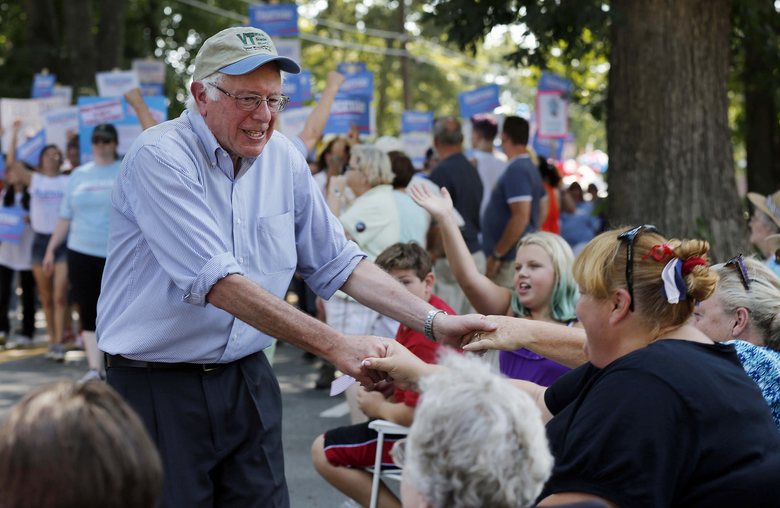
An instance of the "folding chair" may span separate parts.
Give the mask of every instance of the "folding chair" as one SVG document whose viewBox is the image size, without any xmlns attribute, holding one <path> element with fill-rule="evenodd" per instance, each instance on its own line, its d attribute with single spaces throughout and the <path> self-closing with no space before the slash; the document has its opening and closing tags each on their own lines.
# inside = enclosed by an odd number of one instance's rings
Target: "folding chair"
<svg viewBox="0 0 780 508">
<path fill-rule="evenodd" d="M 407 435 L 410 429 L 406 427 L 383 420 L 376 420 L 369 423 L 369 428 L 378 432 L 377 442 L 375 464 L 374 468 L 367 468 L 367 470 L 373 473 L 373 480 L 370 504 L 370 508 L 376 508 L 377 503 L 380 478 L 396 480 L 400 482 L 402 474 L 401 470 L 391 470 L 383 472 L 381 469 L 381 461 L 385 435 Z"/>
</svg>

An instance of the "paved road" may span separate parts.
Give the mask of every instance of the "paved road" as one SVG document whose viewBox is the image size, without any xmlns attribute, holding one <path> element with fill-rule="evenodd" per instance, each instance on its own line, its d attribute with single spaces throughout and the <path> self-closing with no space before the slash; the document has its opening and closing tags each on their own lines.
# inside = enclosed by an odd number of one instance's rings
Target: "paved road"
<svg viewBox="0 0 780 508">
<path fill-rule="evenodd" d="M 310 446 L 315 437 L 329 428 L 349 424 L 349 417 L 343 414 L 339 417 L 323 417 L 319 414 L 345 401 L 343 396 L 331 398 L 323 391 L 312 389 L 317 373 L 315 366 L 302 359 L 302 351 L 292 346 L 283 345 L 277 348 L 274 366 L 282 390 L 284 408 L 283 419 L 283 437 L 286 461 L 285 468 L 293 508 L 319 507 L 326 508 L 340 508 L 347 498 L 326 483 L 315 471 L 310 461 Z M 87 364 L 83 352 L 72 351 L 67 354 L 65 363 L 58 364 L 43 358 L 44 346 L 30 350 L 0 352 L 0 418 L 4 417 L 10 407 L 32 388 L 61 379 L 77 379 L 87 371 Z M 38 337 L 35 341 L 42 343 L 46 337 Z"/>
</svg>

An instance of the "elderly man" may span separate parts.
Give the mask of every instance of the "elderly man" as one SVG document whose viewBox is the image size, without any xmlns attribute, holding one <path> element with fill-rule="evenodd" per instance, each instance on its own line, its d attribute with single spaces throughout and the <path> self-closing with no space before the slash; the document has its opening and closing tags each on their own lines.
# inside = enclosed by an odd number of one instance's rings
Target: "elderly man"
<svg viewBox="0 0 780 508">
<path fill-rule="evenodd" d="M 346 239 L 340 222 L 331 215 L 302 156 L 285 136 L 273 132 L 278 113 L 288 101 L 281 93 L 281 72 L 300 73 L 299 64 L 279 55 L 267 34 L 255 28 L 239 27 L 222 31 L 205 42 L 197 55 L 188 108 L 181 117 L 145 131 L 128 152 L 114 190 L 109 248 L 98 311 L 98 339 L 101 350 L 107 352 L 108 380 L 141 415 L 161 453 L 165 473 L 162 506 L 190 506 L 289 507 L 281 443 L 281 393 L 263 351 L 276 337 L 325 358 L 369 387 L 382 376 L 361 365 L 366 356 L 384 356 L 388 343 L 377 337 L 345 335 L 287 305 L 282 298 L 296 269 L 318 295 L 327 299 L 339 288 L 362 303 L 440 341 L 455 344 L 463 335 L 493 327 L 477 316 L 447 316 L 415 297 L 369 261 L 356 245 Z"/>
</svg>

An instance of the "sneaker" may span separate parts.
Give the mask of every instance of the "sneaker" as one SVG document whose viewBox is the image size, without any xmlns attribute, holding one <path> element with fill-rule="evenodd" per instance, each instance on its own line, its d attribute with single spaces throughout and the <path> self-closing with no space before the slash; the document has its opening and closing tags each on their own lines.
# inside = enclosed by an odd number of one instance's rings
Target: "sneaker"
<svg viewBox="0 0 780 508">
<path fill-rule="evenodd" d="M 18 349 L 31 347 L 33 344 L 32 338 L 25 336 L 20 335 L 10 340 L 6 345 L 7 349 L 12 349 L 16 348 Z"/>
<path fill-rule="evenodd" d="M 60 362 L 64 362 L 66 350 L 64 344 L 55 344 L 50 346 L 49 353 L 49 358 L 55 361 Z"/>
<path fill-rule="evenodd" d="M 67 345 L 75 343 L 76 339 L 76 336 L 72 330 L 68 330 L 63 334 L 63 338 L 62 343 L 67 346 Z"/>
<path fill-rule="evenodd" d="M 79 351 L 85 351 L 85 348 L 83 340 L 81 333 L 77 333 L 79 334 L 75 334 L 75 341 L 74 341 L 72 349 Z"/>
<path fill-rule="evenodd" d="M 105 380 L 104 375 L 97 370 L 91 368 L 79 381 L 79 383 L 85 383 L 92 380 L 103 381 Z"/>
</svg>

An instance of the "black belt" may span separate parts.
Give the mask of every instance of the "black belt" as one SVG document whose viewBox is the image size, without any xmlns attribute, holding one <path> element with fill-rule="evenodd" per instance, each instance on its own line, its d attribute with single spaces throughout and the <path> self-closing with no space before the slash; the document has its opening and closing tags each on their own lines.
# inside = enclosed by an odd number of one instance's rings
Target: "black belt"
<svg viewBox="0 0 780 508">
<path fill-rule="evenodd" d="M 133 360 L 117 355 L 105 354 L 105 362 L 107 368 L 118 367 L 122 367 L 143 368 L 153 370 L 184 370 L 205 372 L 215 370 L 229 365 L 229 363 L 217 364 L 176 363 L 146 362 Z"/>
</svg>

